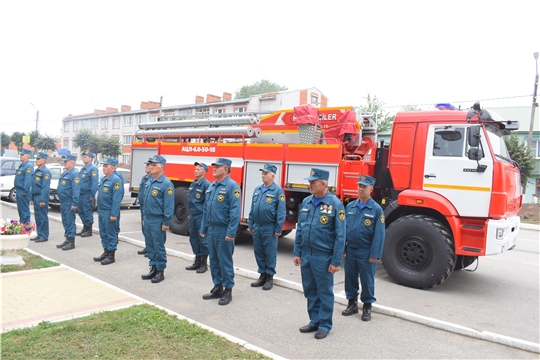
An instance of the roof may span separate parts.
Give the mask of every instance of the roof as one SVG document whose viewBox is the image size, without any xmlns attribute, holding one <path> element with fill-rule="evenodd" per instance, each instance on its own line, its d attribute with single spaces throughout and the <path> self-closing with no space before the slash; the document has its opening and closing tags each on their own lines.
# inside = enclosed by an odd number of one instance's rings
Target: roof
<svg viewBox="0 0 540 360">
<path fill-rule="evenodd" d="M 532 108 L 529 106 L 516 106 L 512 107 L 494 107 L 486 108 L 490 111 L 492 111 L 502 116 L 506 120 L 515 120 L 519 121 L 519 128 L 517 131 L 521 132 L 525 131 L 528 132 L 530 127 L 531 113 Z M 540 131 L 540 123 L 539 119 L 540 115 L 540 110 L 538 107 L 535 112 L 534 128 L 533 131 Z"/>
</svg>

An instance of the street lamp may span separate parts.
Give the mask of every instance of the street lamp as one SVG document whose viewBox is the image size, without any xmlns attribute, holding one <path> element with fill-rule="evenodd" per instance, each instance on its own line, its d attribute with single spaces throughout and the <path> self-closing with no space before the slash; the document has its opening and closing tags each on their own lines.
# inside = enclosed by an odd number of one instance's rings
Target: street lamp
<svg viewBox="0 0 540 360">
<path fill-rule="evenodd" d="M 537 105 L 538 107 L 537 100 L 537 93 L 539 80 L 538 67 L 538 61 L 539 53 L 535 51 L 534 56 L 536 64 L 536 70 L 535 83 L 533 97 L 533 101 L 532 105 L 531 114 L 530 127 L 528 137 L 528 146 L 532 151 L 532 137 L 534 125 L 535 117 L 535 112 Z M 536 150 L 535 148 L 534 154 L 536 157 Z"/>
<path fill-rule="evenodd" d="M 36 132 L 38 131 L 38 127 L 39 115 L 39 111 L 36 106 L 31 103 L 31 105 L 35 108 L 37 112 L 36 113 Z"/>
</svg>

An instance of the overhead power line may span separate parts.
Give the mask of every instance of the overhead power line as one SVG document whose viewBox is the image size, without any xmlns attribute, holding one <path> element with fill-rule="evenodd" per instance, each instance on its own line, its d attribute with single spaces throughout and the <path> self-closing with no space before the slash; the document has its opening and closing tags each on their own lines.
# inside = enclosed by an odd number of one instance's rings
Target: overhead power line
<svg viewBox="0 0 540 360">
<path fill-rule="evenodd" d="M 532 97 L 532 94 L 529 95 L 512 96 L 506 97 L 493 98 L 485 99 L 463 100 L 457 101 L 445 101 L 445 103 L 450 103 L 454 104 L 459 103 L 471 103 L 471 104 L 477 101 L 483 102 L 482 101 L 500 100 L 518 98 Z M 400 105 L 382 106 L 385 108 L 402 108 L 408 106 L 427 106 L 434 105 L 434 103 L 426 103 L 422 104 L 412 104 Z"/>
</svg>

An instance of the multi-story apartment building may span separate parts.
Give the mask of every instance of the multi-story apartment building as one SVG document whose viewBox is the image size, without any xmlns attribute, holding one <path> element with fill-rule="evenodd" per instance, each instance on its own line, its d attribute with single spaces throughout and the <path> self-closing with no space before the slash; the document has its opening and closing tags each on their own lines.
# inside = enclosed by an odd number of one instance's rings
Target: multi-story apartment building
<svg viewBox="0 0 540 360">
<path fill-rule="evenodd" d="M 63 118 L 63 127 L 62 148 L 68 149 L 77 156 L 80 150 L 73 147 L 73 138 L 80 129 L 91 129 L 97 134 L 105 134 L 118 137 L 123 146 L 122 155 L 118 160 L 129 165 L 131 161 L 131 144 L 132 136 L 137 132 L 139 123 L 157 122 L 161 110 L 161 116 L 209 115 L 213 114 L 228 113 L 256 112 L 265 111 L 269 112 L 305 104 L 311 104 L 317 107 L 328 107 L 328 99 L 316 87 L 306 89 L 271 93 L 259 95 L 254 95 L 246 99 L 232 99 L 232 94 L 224 92 L 222 97 L 209 94 L 205 98 L 201 96 L 196 96 L 194 104 L 169 106 L 160 108 L 159 102 L 150 101 L 146 102 L 141 102 L 139 110 L 132 110 L 130 106 L 122 105 L 119 112 L 117 108 L 108 107 L 104 110 L 96 110 L 92 113 L 79 115 L 74 115 Z"/>
</svg>

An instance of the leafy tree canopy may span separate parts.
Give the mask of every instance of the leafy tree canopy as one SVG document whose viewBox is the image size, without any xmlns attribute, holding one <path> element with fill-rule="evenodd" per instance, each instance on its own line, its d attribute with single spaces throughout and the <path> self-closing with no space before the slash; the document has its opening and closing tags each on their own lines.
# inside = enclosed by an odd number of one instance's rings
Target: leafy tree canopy
<svg viewBox="0 0 540 360">
<path fill-rule="evenodd" d="M 118 137 L 106 135 L 96 135 L 91 129 L 82 129 L 74 136 L 73 141 L 74 146 L 79 148 L 81 152 L 89 151 L 101 155 L 115 158 L 122 154 L 122 145 L 120 142 Z"/>
<path fill-rule="evenodd" d="M 12 141 L 10 136 L 6 134 L 6 133 L 2 131 L 0 134 L 0 138 L 1 144 L 2 156 L 4 153 L 4 149 L 8 148 Z"/>
<path fill-rule="evenodd" d="M 37 150 L 36 144 L 42 136 L 39 131 L 35 130 L 32 130 L 28 135 L 30 136 L 30 140 L 29 145 L 33 147 Z"/>
<path fill-rule="evenodd" d="M 118 137 L 112 136 L 102 135 L 101 139 L 100 152 L 104 156 L 116 158 L 122 154 L 122 146 L 120 142 Z"/>
<path fill-rule="evenodd" d="M 517 134 L 514 133 L 504 137 L 511 159 L 517 162 L 520 168 L 521 176 L 521 182 L 524 189 L 527 187 L 527 183 L 528 179 L 531 175 L 535 167 L 535 158 L 531 150 L 528 146 L 526 141 L 520 141 L 520 140 Z"/>
<path fill-rule="evenodd" d="M 23 136 L 27 135 L 23 132 L 14 132 L 11 136 L 11 141 L 14 142 L 17 148 L 18 152 L 21 152 L 23 147 Z"/>
<path fill-rule="evenodd" d="M 54 138 L 47 135 L 43 135 L 45 136 L 41 136 L 38 140 L 34 142 L 34 148 L 39 151 L 48 151 L 46 150 L 56 151 L 57 149 L 57 139 Z"/>
<path fill-rule="evenodd" d="M 246 85 L 242 87 L 237 91 L 235 95 L 235 99 L 241 99 L 248 98 L 252 95 L 263 94 L 273 92 L 284 91 L 289 89 L 284 86 L 279 85 L 264 79 L 251 85 Z"/>
<path fill-rule="evenodd" d="M 90 146 L 95 142 L 95 138 L 99 139 L 92 130 L 88 129 L 82 129 L 77 132 L 77 133 L 73 138 L 73 143 L 74 147 L 78 147 L 81 151 L 82 152 L 87 151 L 91 151 Z"/>
<path fill-rule="evenodd" d="M 407 105 L 403 107 L 402 106 L 401 111 L 405 112 L 416 111 L 422 111 L 422 108 L 418 106 L 414 105 Z"/>
<path fill-rule="evenodd" d="M 380 132 L 384 132 L 391 129 L 394 118 L 394 116 L 390 116 L 389 112 L 385 111 L 384 108 L 385 103 L 381 100 L 375 95 L 368 94 L 364 99 L 366 99 L 367 104 L 360 107 L 363 112 L 370 112 L 374 114 L 374 120 L 376 121 L 378 130 Z"/>
</svg>

